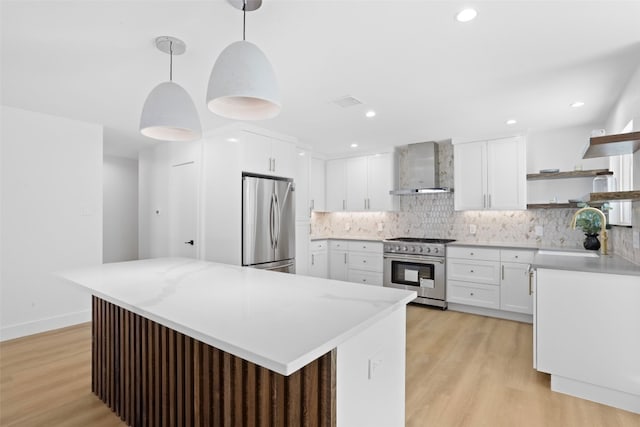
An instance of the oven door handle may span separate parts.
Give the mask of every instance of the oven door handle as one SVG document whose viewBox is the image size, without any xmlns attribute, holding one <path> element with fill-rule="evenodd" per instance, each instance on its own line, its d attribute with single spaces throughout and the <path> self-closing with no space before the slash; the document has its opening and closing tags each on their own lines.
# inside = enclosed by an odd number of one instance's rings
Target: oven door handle
<svg viewBox="0 0 640 427">
<path fill-rule="evenodd" d="M 432 263 L 437 263 L 444 264 L 446 258 L 442 257 L 438 258 L 438 257 L 415 256 L 407 255 L 403 255 L 397 256 L 388 254 L 384 254 L 382 258 L 398 261 L 415 261 L 425 263 L 425 262 Z"/>
</svg>

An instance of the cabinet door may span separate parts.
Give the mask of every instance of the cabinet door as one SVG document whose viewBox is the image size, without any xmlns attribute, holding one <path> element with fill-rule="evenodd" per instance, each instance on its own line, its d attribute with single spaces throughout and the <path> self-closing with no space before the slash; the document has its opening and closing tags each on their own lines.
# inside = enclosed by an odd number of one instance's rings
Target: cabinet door
<svg viewBox="0 0 640 427">
<path fill-rule="evenodd" d="M 310 256 L 309 273 L 310 276 L 325 278 L 327 278 L 328 265 L 327 260 L 327 251 L 312 251 Z"/>
<path fill-rule="evenodd" d="M 394 209 L 393 202 L 393 197 L 388 192 L 394 188 L 394 157 L 392 153 L 384 153 L 368 157 L 368 164 L 367 169 L 368 181 L 367 186 L 368 198 L 367 209 L 373 211 L 389 211 Z"/>
<path fill-rule="evenodd" d="M 329 278 L 336 280 L 342 280 L 346 281 L 348 277 L 348 255 L 347 251 L 335 251 L 331 250 L 329 254 Z"/>
<path fill-rule="evenodd" d="M 524 138 L 506 138 L 487 142 L 487 208 L 495 210 L 526 209 L 526 178 L 525 149 Z"/>
<path fill-rule="evenodd" d="M 357 157 L 355 158 L 350 158 L 346 160 L 346 166 L 347 210 L 352 211 L 360 211 L 367 210 L 367 206 L 368 191 L 367 187 L 368 175 L 367 171 L 368 165 L 368 157 Z"/>
<path fill-rule="evenodd" d="M 454 145 L 454 202 L 455 210 L 480 210 L 485 208 L 486 200 L 486 142 L 474 142 Z"/>
<path fill-rule="evenodd" d="M 290 143 L 278 140 L 272 139 L 271 146 L 272 169 L 271 173 L 277 176 L 290 178 L 294 176 L 295 170 L 295 157 L 297 156 L 295 146 Z"/>
<path fill-rule="evenodd" d="M 528 264 L 512 263 L 506 263 L 502 262 L 501 266 L 500 305 L 499 309 L 527 314 L 533 314 L 533 298 L 531 294 L 529 272 Z"/>
<path fill-rule="evenodd" d="M 346 176 L 345 172 L 346 162 L 345 158 L 326 161 L 326 209 L 329 211 L 341 211 L 346 210 L 346 186 L 345 184 Z"/>
<path fill-rule="evenodd" d="M 247 132 L 243 132 L 241 137 L 242 151 L 242 170 L 248 172 L 264 174 L 274 174 L 271 170 L 271 138 L 258 134 Z"/>
<path fill-rule="evenodd" d="M 298 149 L 295 164 L 296 167 L 294 175 L 295 191 L 296 213 L 296 221 L 308 221 L 310 218 L 310 214 L 311 210 L 309 198 L 309 184 L 310 160 L 309 153 L 305 150 Z"/>
<path fill-rule="evenodd" d="M 309 199 L 311 210 L 324 211 L 325 209 L 325 160 L 311 157 L 310 161 L 309 182 Z"/>
</svg>

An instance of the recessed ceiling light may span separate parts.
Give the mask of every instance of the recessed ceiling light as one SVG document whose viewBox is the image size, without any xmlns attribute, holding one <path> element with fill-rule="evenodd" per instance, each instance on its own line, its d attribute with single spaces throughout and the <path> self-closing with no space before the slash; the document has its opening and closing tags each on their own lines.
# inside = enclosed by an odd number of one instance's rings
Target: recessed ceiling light
<svg viewBox="0 0 640 427">
<path fill-rule="evenodd" d="M 456 20 L 460 22 L 468 22 L 476 18 L 477 14 L 476 10 L 471 8 L 467 8 L 459 12 L 456 16 Z"/>
<path fill-rule="evenodd" d="M 376 116 L 376 112 L 372 110 L 368 110 L 370 111 L 367 111 L 365 115 L 367 116 L 365 117 L 371 118 Z"/>
<path fill-rule="evenodd" d="M 302 151 L 297 154 L 300 156 L 305 156 L 305 152 Z"/>
<path fill-rule="evenodd" d="M 353 143 L 349 146 L 352 148 L 357 148 L 358 146 L 358 144 L 357 143 Z"/>
<path fill-rule="evenodd" d="M 576 101 L 570 105 L 571 107 L 576 108 L 581 107 L 585 105 L 585 103 L 581 101 Z"/>
<path fill-rule="evenodd" d="M 238 139 L 236 138 L 230 137 L 232 138 L 227 138 L 227 141 L 230 142 L 238 142 Z"/>
<path fill-rule="evenodd" d="M 507 126 L 508 125 L 512 125 L 517 123 L 518 122 L 514 119 L 510 119 L 506 121 Z"/>
</svg>

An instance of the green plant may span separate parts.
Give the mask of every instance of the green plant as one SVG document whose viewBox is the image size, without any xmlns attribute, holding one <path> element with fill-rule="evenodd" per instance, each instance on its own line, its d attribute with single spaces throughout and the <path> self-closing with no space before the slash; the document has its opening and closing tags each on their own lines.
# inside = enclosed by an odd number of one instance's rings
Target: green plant
<svg viewBox="0 0 640 427">
<path fill-rule="evenodd" d="M 576 219 L 576 227 L 582 229 L 584 233 L 589 234 L 597 234 L 600 232 L 602 224 L 601 223 L 601 217 L 596 212 L 590 211 L 582 211 Z"/>
</svg>

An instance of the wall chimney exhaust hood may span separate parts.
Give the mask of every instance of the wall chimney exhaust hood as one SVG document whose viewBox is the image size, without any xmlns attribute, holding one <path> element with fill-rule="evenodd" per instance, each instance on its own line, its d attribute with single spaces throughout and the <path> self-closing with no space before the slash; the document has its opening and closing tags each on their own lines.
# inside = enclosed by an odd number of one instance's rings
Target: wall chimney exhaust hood
<svg viewBox="0 0 640 427">
<path fill-rule="evenodd" d="M 439 177 L 438 144 L 434 142 L 423 142 L 423 143 L 408 144 L 408 152 L 405 161 L 400 163 L 399 167 L 400 179 L 400 189 L 390 191 L 390 195 L 413 195 L 422 194 L 445 193 L 453 192 L 451 188 L 445 187 L 440 187 Z"/>
</svg>

